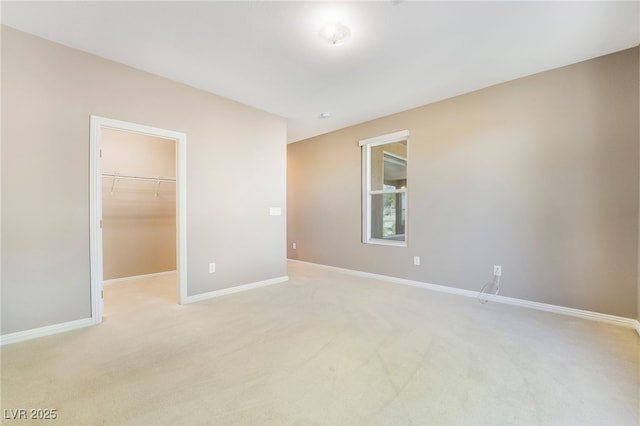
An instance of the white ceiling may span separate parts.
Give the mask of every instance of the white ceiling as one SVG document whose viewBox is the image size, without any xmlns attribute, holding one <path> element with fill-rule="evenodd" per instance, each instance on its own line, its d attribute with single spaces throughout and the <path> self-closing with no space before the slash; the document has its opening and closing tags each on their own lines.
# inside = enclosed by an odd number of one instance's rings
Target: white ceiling
<svg viewBox="0 0 640 426">
<path fill-rule="evenodd" d="M 292 142 L 506 81 L 636 46 L 639 42 L 639 2 L 418 2 L 397 0 L 372 2 L 170 2 L 160 1 L 126 2 L 2 2 L 1 19 L 3 24 L 85 51 L 218 94 L 287 118 L 288 122 L 288 141 Z M 331 46 L 317 37 L 322 24 L 336 17 L 351 28 L 353 38 L 343 45 Z M 331 119 L 318 118 L 321 112 L 331 112 Z"/>
</svg>

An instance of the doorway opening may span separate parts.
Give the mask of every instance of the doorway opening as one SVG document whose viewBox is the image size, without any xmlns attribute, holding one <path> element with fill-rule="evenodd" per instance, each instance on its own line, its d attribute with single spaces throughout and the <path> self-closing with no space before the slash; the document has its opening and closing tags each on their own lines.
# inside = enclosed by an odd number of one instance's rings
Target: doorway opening
<svg viewBox="0 0 640 426">
<path fill-rule="evenodd" d="M 92 322 L 96 324 L 102 322 L 104 311 L 103 288 L 105 281 L 112 282 L 133 277 L 141 278 L 175 273 L 177 302 L 183 304 L 186 299 L 186 134 L 127 122 L 91 116 L 91 157 L 91 278 Z"/>
</svg>

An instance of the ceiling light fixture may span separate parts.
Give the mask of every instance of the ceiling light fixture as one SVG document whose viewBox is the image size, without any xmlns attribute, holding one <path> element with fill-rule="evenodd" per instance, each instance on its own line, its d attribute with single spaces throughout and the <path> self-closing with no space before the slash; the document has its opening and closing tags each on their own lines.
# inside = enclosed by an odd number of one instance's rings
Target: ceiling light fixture
<svg viewBox="0 0 640 426">
<path fill-rule="evenodd" d="M 326 41 L 332 45 L 338 45 L 343 43 L 350 38 L 351 34 L 351 30 L 345 25 L 339 22 L 333 22 L 325 25 L 320 31 L 319 35 L 322 39 Z"/>
<path fill-rule="evenodd" d="M 331 113 L 329 112 L 322 112 L 319 116 L 319 118 L 323 119 L 327 119 L 331 117 Z"/>
</svg>

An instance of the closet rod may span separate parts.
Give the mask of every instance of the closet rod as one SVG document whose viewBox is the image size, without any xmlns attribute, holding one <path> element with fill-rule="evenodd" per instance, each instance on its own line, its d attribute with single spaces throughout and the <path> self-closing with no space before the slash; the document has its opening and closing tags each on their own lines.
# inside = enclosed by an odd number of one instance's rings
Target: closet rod
<svg viewBox="0 0 640 426">
<path fill-rule="evenodd" d="M 147 181 L 162 182 L 176 182 L 175 178 L 152 177 L 139 176 L 125 175 L 117 174 L 103 173 L 102 176 L 117 179 L 143 180 Z"/>
</svg>

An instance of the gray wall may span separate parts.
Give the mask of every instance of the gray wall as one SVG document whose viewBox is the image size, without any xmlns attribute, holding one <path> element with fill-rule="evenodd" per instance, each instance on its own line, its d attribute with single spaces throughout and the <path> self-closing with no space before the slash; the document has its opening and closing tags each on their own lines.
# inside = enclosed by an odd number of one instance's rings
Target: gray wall
<svg viewBox="0 0 640 426">
<path fill-rule="evenodd" d="M 91 114 L 187 133 L 187 294 L 192 295 L 286 275 L 285 216 L 269 217 L 269 208 L 286 205 L 286 120 L 217 96 L 32 36 L 3 26 L 2 38 L 2 330 L 4 334 L 90 317 L 89 178 L 89 127 Z M 217 273 L 209 274 L 207 264 L 213 260 L 217 265 Z"/>
<path fill-rule="evenodd" d="M 637 318 L 637 278 L 639 170 L 638 48 L 629 50 L 524 78 L 296 143 L 288 146 L 288 254 L 289 258 L 478 291 L 492 276 L 492 264 L 503 265 L 502 295 L 633 318 Z M 359 140 L 405 129 L 411 132 L 408 150 L 408 248 L 361 244 L 361 173 Z M 413 266 L 413 255 L 422 257 L 422 266 Z"/>
</svg>

